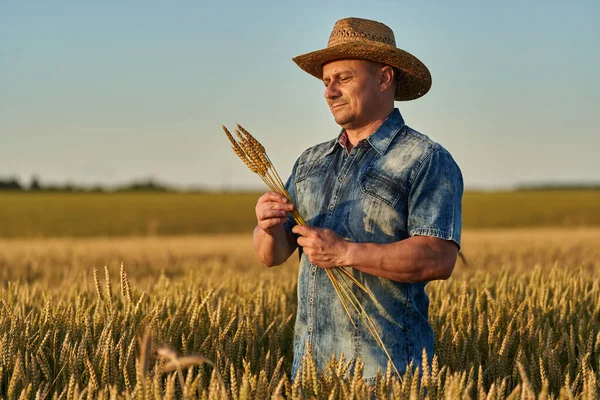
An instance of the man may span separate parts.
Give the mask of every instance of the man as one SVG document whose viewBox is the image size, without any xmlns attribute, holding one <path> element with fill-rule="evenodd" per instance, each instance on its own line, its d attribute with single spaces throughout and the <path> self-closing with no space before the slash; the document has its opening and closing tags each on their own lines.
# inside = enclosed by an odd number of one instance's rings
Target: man
<svg viewBox="0 0 600 400">
<path fill-rule="evenodd" d="M 428 320 L 428 297 L 424 288 L 428 281 L 448 278 L 452 272 L 460 245 L 463 182 L 461 172 L 449 153 L 440 145 L 407 126 L 395 105 L 393 100 L 411 100 L 423 96 L 431 86 L 430 72 L 417 58 L 396 47 L 392 30 L 379 22 L 355 18 L 348 18 L 336 22 L 326 49 L 298 56 L 293 60 L 303 69 L 325 83 L 325 98 L 336 121 L 343 129 L 337 138 L 308 149 L 297 160 L 286 186 L 298 210 L 309 226 L 297 226 L 285 215 L 295 207 L 279 194 L 267 193 L 258 200 L 256 210 L 258 224 L 254 232 L 254 246 L 258 255 L 267 266 L 281 265 L 299 246 L 298 309 L 295 330 L 292 376 L 296 376 L 308 342 L 319 368 L 323 368 L 333 352 L 336 356 L 359 357 L 364 363 L 364 378 L 373 381 L 379 367 L 384 373 L 388 359 L 359 318 L 355 318 L 356 328 L 349 319 L 326 273 L 325 268 L 345 267 L 375 295 L 379 305 L 359 290 L 354 292 L 373 321 L 397 369 L 402 373 L 411 361 L 417 366 L 421 366 L 423 349 L 432 357 L 434 341 L 433 332 Z"/>
</svg>

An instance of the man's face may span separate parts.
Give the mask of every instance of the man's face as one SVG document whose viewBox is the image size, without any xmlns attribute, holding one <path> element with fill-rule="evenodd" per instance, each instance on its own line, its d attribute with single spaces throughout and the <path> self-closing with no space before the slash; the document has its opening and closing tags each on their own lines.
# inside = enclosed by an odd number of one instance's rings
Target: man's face
<svg viewBox="0 0 600 400">
<path fill-rule="evenodd" d="M 381 67 L 375 63 L 363 60 L 349 59 L 345 60 L 338 60 L 327 63 L 323 66 L 323 81 L 326 87 L 324 95 L 337 124 L 345 128 L 354 128 L 362 126 L 370 122 L 371 110 L 379 106 L 381 96 L 379 74 Z"/>
</svg>

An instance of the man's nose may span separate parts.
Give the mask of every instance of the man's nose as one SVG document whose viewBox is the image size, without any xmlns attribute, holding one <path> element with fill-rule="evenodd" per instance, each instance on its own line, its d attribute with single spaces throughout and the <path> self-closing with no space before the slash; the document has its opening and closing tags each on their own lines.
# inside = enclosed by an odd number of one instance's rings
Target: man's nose
<svg viewBox="0 0 600 400">
<path fill-rule="evenodd" d="M 338 85 L 334 82 L 332 82 L 326 87 L 325 92 L 325 98 L 328 99 L 334 99 L 340 96 L 341 96 L 341 92 L 339 90 Z"/>
</svg>

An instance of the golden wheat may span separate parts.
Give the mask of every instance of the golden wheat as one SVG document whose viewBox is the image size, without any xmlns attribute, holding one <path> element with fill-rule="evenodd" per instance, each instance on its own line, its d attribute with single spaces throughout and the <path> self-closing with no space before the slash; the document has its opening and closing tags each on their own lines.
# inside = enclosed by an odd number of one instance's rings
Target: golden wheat
<svg viewBox="0 0 600 400">
<path fill-rule="evenodd" d="M 319 371 L 307 354 L 300 372 L 305 378 L 292 380 L 291 371 L 297 266 L 291 261 L 282 268 L 268 269 L 251 260 L 252 248 L 249 239 L 237 236 L 178 238 L 60 240 L 51 242 L 0 241 L 0 265 L 10 265 L 22 278 L 5 283 L 0 289 L 0 398 L 184 398 L 225 398 L 242 399 L 274 396 L 278 398 L 419 398 L 569 398 L 592 399 L 600 395 L 600 229 L 591 230 L 547 231 L 465 232 L 464 248 L 469 251 L 471 268 L 458 268 L 448 281 L 429 283 L 430 319 L 436 336 L 434 360 L 417 372 L 409 368 L 399 381 L 391 369 L 382 370 L 373 386 L 362 380 L 360 364 L 349 374 L 357 360 L 330 356 L 327 368 Z M 107 290 L 99 296 L 92 266 L 105 261 L 107 274 L 126 279 L 130 289 L 113 295 L 112 309 L 106 306 Z M 161 358 L 157 350 L 167 347 L 177 354 L 182 373 L 163 371 L 168 361 Z M 190 365 L 185 357 L 203 357 L 216 365 Z M 144 343 L 143 332 L 152 333 Z"/>
</svg>

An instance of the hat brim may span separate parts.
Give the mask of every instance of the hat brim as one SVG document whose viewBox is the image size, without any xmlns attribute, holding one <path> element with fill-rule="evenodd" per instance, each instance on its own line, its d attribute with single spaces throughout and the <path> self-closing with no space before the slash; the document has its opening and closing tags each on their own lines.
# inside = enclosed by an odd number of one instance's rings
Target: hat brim
<svg viewBox="0 0 600 400">
<path fill-rule="evenodd" d="M 411 54 L 392 45 L 365 40 L 333 46 L 294 57 L 293 61 L 303 70 L 319 79 L 322 79 L 322 68 L 325 63 L 342 59 L 363 59 L 382 63 L 397 69 L 400 73 L 398 86 L 395 95 L 395 100 L 400 101 L 414 100 L 426 94 L 431 87 L 432 82 L 431 75 L 427 67 L 418 59 Z"/>
</svg>

